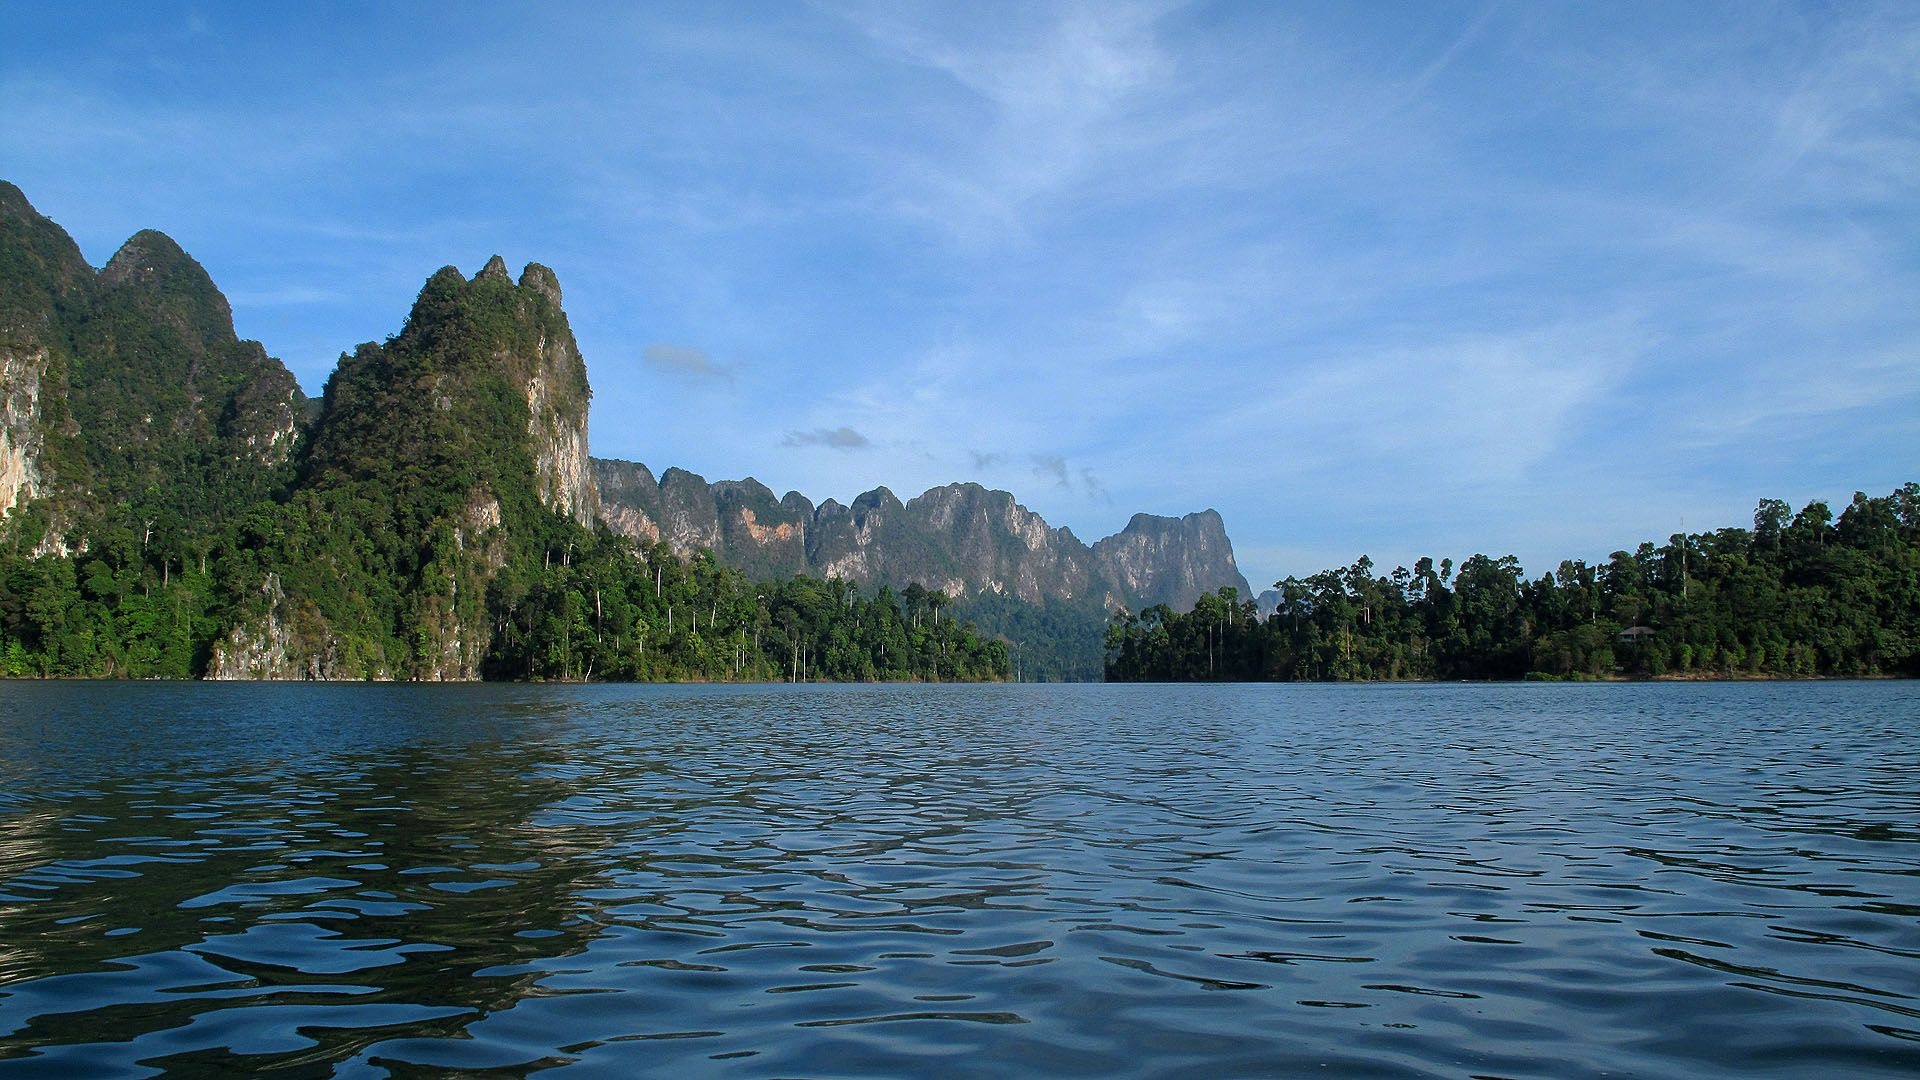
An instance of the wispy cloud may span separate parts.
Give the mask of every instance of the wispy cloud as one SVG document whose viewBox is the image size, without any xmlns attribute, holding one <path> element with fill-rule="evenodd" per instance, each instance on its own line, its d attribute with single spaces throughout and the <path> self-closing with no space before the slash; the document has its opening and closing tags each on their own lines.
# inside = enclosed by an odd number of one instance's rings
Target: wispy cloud
<svg viewBox="0 0 1920 1080">
<path fill-rule="evenodd" d="M 1094 472 L 1091 468 L 1082 467 L 1078 474 L 1081 487 L 1090 497 L 1104 504 L 1111 505 L 1113 501 L 1106 485 Z"/>
<path fill-rule="evenodd" d="M 715 363 L 707 352 L 702 348 L 659 343 L 654 343 L 645 347 L 642 354 L 643 363 L 656 370 L 693 378 L 732 381 L 734 372 L 723 366 Z"/>
<path fill-rule="evenodd" d="M 888 54 L 938 73 L 970 97 L 969 121 L 957 129 L 952 143 L 896 160 L 882 174 L 893 209 L 931 224 L 969 246 L 1031 239 L 1030 209 L 1065 193 L 1091 173 L 1125 135 L 1126 116 L 1131 103 L 1167 79 L 1173 71 L 1152 33 L 1162 9 L 1155 5 L 1112 3 L 1006 10 L 1013 32 L 980 33 L 971 20 L 930 21 L 897 4 L 845 6 L 840 13 Z"/>
<path fill-rule="evenodd" d="M 851 451 L 865 449 L 873 445 L 869 438 L 850 427 L 843 426 L 831 429 L 823 428 L 810 431 L 789 431 L 782 444 L 789 447 L 818 446 L 841 451 Z"/>
<path fill-rule="evenodd" d="M 1106 485 L 1090 466 L 1073 467 L 1064 456 L 1051 454 L 1034 454 L 1029 456 L 1033 476 L 1050 482 L 1052 486 L 1063 491 L 1075 491 L 1098 503 L 1111 505 L 1112 499 Z"/>
<path fill-rule="evenodd" d="M 1056 487 L 1065 488 L 1071 487 L 1067 463 L 1064 457 L 1057 455 L 1035 454 L 1030 456 L 1033 476 L 1051 481 Z"/>
</svg>

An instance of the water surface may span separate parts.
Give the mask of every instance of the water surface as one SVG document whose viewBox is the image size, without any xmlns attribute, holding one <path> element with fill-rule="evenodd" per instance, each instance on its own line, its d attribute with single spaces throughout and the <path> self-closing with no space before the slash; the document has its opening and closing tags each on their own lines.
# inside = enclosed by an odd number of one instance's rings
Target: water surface
<svg viewBox="0 0 1920 1080">
<path fill-rule="evenodd" d="M 866 1075 L 1886 1076 L 1920 1074 L 1920 686 L 1898 683 L 1546 686 L 451 687 L 0 684 L 0 1076 L 127 1076 L 274 1069 L 288 1075 L 530 1074 Z"/>
</svg>

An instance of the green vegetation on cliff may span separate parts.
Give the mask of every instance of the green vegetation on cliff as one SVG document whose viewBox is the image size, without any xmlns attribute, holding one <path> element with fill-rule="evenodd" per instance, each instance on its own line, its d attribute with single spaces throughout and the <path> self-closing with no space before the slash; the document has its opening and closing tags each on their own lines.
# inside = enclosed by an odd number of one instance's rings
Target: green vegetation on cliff
<svg viewBox="0 0 1920 1080">
<path fill-rule="evenodd" d="M 1831 676 L 1920 675 L 1920 485 L 1909 483 L 1884 498 L 1857 494 L 1836 521 L 1826 503 L 1811 502 L 1796 515 L 1778 499 L 1760 502 L 1752 529 L 1726 528 L 1616 552 L 1601 566 L 1566 560 L 1552 573 L 1529 581 L 1515 558 L 1474 555 L 1458 567 L 1425 559 L 1381 577 L 1364 556 L 1351 567 L 1278 583 L 1278 607 L 1264 621 L 1230 589 L 1203 598 L 1185 615 L 1161 606 L 1120 616 L 1108 630 L 1106 674 L 1113 681 L 1595 678 L 1616 676 Z"/>
<path fill-rule="evenodd" d="M 478 672 L 486 678 L 558 680 L 814 680 L 977 681 L 1009 678 L 1008 645 L 947 614 L 941 594 L 917 588 L 865 596 L 848 583 L 804 577 L 757 583 L 701 554 L 684 561 L 664 547 L 637 552 L 628 540 L 551 515 L 553 546 L 507 563 L 488 582 L 477 613 L 489 630 Z M 264 505 L 237 531 L 242 543 L 216 553 L 211 574 L 192 566 L 163 583 L 161 568 L 126 533 L 77 557 L 0 555 L 0 675 L 188 678 L 204 674 L 237 616 L 263 613 L 258 599 L 232 587 L 259 574 L 260 527 L 313 519 Z M 398 632 L 341 632 L 341 626 L 384 627 L 387 613 L 432 631 L 422 602 L 381 575 L 355 566 L 347 528 L 302 533 L 295 525 L 273 541 L 309 560 L 303 573 L 287 562 L 277 577 L 282 596 L 305 598 L 282 630 L 306 659 L 336 641 L 323 665 L 282 674 L 349 677 L 418 675 L 435 657 L 430 637 L 417 637 L 415 652 Z"/>
<path fill-rule="evenodd" d="M 290 373 L 257 343 L 236 338 L 228 305 L 202 267 L 162 233 L 143 230 L 125 243 L 98 276 L 90 313 L 75 326 L 67 391 L 86 460 L 82 501 L 99 514 L 111 514 L 117 506 L 185 528 L 218 525 L 240 509 L 277 494 L 291 477 L 290 462 L 307 403 Z"/>
<path fill-rule="evenodd" d="M 8 402 L 35 415 L 24 435 L 36 443 L 43 516 L 62 533 L 77 527 L 84 536 L 108 522 L 148 531 L 201 532 L 216 528 L 253 502 L 279 493 L 291 477 L 291 460 L 307 404 L 291 374 L 258 344 L 236 338 L 229 306 L 200 265 L 163 234 L 144 230 L 128 240 L 96 275 L 63 229 L 36 213 L 16 188 L 0 184 L 0 352 L 11 384 L 31 384 L 33 400 Z M 73 546 L 55 534 L 49 546 Z"/>
</svg>

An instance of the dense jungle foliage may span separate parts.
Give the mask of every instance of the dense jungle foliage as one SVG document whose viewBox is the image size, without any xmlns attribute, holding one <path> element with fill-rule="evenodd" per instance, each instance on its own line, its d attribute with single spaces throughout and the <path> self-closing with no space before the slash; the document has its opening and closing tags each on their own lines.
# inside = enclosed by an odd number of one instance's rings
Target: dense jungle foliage
<svg viewBox="0 0 1920 1080">
<path fill-rule="evenodd" d="M 649 680 L 991 680 L 1009 676 L 1007 646 L 948 616 L 946 596 L 918 587 L 865 595 L 847 583 L 806 578 L 757 583 L 701 554 L 683 562 L 663 546 L 638 552 L 627 539 L 586 529 L 553 515 L 550 547 L 510 562 L 495 575 L 481 600 L 493 631 L 483 670 L 490 678 Z M 204 673 L 213 646 L 248 602 L 261 533 L 311 521 L 296 504 L 263 503 L 223 537 L 142 537 L 128 527 L 107 528 L 83 555 L 33 557 L 20 541 L 0 558 L 0 673 L 10 676 L 190 678 Z M 321 589 L 332 568 L 378 557 L 378 539 L 318 530 L 279 538 L 304 554 L 313 579 L 287 588 Z M 371 572 L 332 587 L 387 620 L 395 620 L 416 600 Z M 363 638 L 349 633 L 346 646 L 362 657 L 396 658 L 397 624 L 376 618 L 362 625 L 386 630 Z"/>
<path fill-rule="evenodd" d="M 754 582 L 739 571 L 717 565 L 706 550 L 683 562 L 664 543 L 636 554 L 628 541 L 601 530 L 582 548 L 551 553 L 549 564 L 506 569 L 497 577 L 489 596 L 494 645 L 486 664 L 488 678 L 601 678 L 619 680 L 976 681 L 1008 678 L 1008 647 L 945 614 L 948 597 L 914 584 L 899 593 L 884 587 L 867 596 L 849 582 L 797 576 L 782 582 Z"/>
<path fill-rule="evenodd" d="M 984 591 L 971 596 L 956 597 L 953 602 L 955 615 L 976 625 L 981 633 L 1007 641 L 1013 679 L 1030 682 L 1067 682 L 1100 681 L 1102 677 L 1102 643 L 1107 619 L 1097 596 L 1076 602 L 1054 599 L 1035 604 L 1010 595 Z"/>
<path fill-rule="evenodd" d="M 1920 485 L 1909 483 L 1884 498 L 1857 494 L 1836 520 L 1827 504 L 1813 501 L 1796 514 L 1779 499 L 1760 502 L 1752 529 L 1728 528 L 1614 552 L 1602 566 L 1564 560 L 1555 571 L 1530 580 L 1514 558 L 1474 555 L 1458 566 L 1426 559 L 1380 576 L 1365 556 L 1346 568 L 1278 582 L 1279 606 L 1262 621 L 1254 604 L 1226 590 L 1204 597 L 1185 615 L 1160 606 L 1115 617 L 1106 639 L 1106 675 L 1109 680 L 1321 680 L 1920 675 Z"/>
</svg>

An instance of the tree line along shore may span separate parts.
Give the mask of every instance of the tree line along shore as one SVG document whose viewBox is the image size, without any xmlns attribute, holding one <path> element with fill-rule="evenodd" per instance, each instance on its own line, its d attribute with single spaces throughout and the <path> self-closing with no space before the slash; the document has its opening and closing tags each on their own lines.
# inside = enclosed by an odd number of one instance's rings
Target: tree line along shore
<svg viewBox="0 0 1920 1080">
<path fill-rule="evenodd" d="M 1366 556 L 1347 567 L 1278 582 L 1268 612 L 1229 589 L 1206 595 L 1184 614 L 1161 605 L 1115 615 L 1106 633 L 1105 674 L 1109 681 L 1505 680 L 1546 679 L 1920 676 L 1920 486 L 1909 482 L 1885 497 L 1857 493 L 1836 518 L 1828 504 L 1815 500 L 1796 513 L 1781 500 L 1762 500 L 1749 528 L 1728 527 L 1613 552 L 1604 564 L 1564 560 L 1553 571 L 1531 579 L 1514 557 L 1473 556 L 1458 564 L 1424 558 L 1381 575 Z"/>
</svg>

